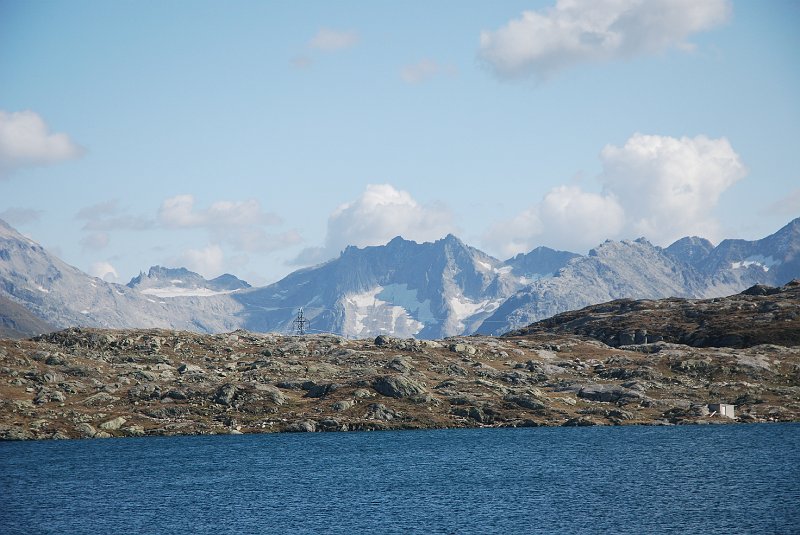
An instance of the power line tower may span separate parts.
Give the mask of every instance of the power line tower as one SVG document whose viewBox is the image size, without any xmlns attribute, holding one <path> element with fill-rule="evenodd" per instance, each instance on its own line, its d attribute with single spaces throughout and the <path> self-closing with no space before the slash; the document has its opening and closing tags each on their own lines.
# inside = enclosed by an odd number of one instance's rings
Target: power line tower
<svg viewBox="0 0 800 535">
<path fill-rule="evenodd" d="M 296 335 L 304 335 L 306 331 L 306 328 L 310 321 L 304 317 L 303 307 L 301 307 L 296 317 L 293 321 L 293 325 L 294 329 Z"/>
</svg>

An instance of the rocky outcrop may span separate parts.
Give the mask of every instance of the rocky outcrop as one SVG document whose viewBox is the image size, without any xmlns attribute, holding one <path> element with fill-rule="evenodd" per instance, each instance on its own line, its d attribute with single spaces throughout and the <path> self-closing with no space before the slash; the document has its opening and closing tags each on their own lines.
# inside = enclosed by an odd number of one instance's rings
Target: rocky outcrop
<svg viewBox="0 0 800 535">
<path fill-rule="evenodd" d="M 800 347 L 770 344 L 741 348 L 698 348 L 663 341 L 616 348 L 582 336 L 544 331 L 513 337 L 468 337 L 422 342 L 413 339 L 349 340 L 330 335 L 290 336 L 264 335 L 240 331 L 218 335 L 204 335 L 178 331 L 71 329 L 28 340 L 0 340 L 0 439 L 88 438 L 213 433 L 310 432 L 457 427 L 665 424 L 724 421 L 707 410 L 709 403 L 734 404 L 737 421 L 800 421 Z M 780 299 L 782 294 L 774 293 L 766 297 Z"/>
<path fill-rule="evenodd" d="M 800 280 L 795 280 L 780 288 L 774 288 L 762 285 L 754 286 L 737 295 L 721 298 L 694 300 L 673 298 L 661 300 L 619 300 L 560 314 L 512 332 L 508 336 L 529 335 L 539 333 L 566 333 L 591 337 L 611 346 L 618 347 L 662 342 L 683 344 L 695 347 L 750 347 L 762 344 L 800 345 Z"/>
</svg>

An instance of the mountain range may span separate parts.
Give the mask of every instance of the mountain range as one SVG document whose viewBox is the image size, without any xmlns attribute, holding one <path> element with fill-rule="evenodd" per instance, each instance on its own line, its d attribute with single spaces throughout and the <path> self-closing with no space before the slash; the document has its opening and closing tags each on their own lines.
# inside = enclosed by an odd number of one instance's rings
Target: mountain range
<svg viewBox="0 0 800 535">
<path fill-rule="evenodd" d="M 25 307 L 32 315 L 55 327 L 88 326 L 119 328 L 158 327 L 217 333 L 241 328 L 258 332 L 289 332 L 300 307 L 310 321 L 309 332 L 331 332 L 350 337 L 371 337 L 383 334 L 399 337 L 436 338 L 472 333 L 501 334 L 568 310 L 621 298 L 654 299 L 667 297 L 710 298 L 735 294 L 755 284 L 782 285 L 800 276 L 800 217 L 768 237 L 752 241 L 729 238 L 716 246 L 700 237 L 685 237 L 663 249 L 642 238 L 632 241 L 607 241 L 583 255 L 541 247 L 501 262 L 451 235 L 434 242 L 418 243 L 398 237 L 383 246 L 347 247 L 339 257 L 314 267 L 298 270 L 276 283 L 256 288 L 230 274 L 208 280 L 186 269 L 155 266 L 123 285 L 105 282 L 73 268 L 0 220 L 0 296 Z M 0 300 L 0 318 L 6 313 Z"/>
</svg>

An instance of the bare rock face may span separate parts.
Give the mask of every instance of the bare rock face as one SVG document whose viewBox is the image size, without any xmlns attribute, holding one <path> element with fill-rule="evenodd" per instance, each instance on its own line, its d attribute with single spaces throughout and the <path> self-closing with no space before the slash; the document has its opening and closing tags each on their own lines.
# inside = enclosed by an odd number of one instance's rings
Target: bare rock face
<svg viewBox="0 0 800 535">
<path fill-rule="evenodd" d="M 401 375 L 394 375 L 392 376 L 382 376 L 375 379 L 372 384 L 373 388 L 379 393 L 387 397 L 400 398 L 407 398 L 426 393 L 425 387 L 418 382 Z"/>
<path fill-rule="evenodd" d="M 574 334 L 588 336 L 615 347 L 661 342 L 684 344 L 696 347 L 750 347 L 762 344 L 800 345 L 800 280 L 795 280 L 779 288 L 755 286 L 739 294 L 721 298 L 694 300 L 673 298 L 660 300 L 619 300 L 559 314 L 508 334 L 512 336 L 551 332 Z"/>
</svg>

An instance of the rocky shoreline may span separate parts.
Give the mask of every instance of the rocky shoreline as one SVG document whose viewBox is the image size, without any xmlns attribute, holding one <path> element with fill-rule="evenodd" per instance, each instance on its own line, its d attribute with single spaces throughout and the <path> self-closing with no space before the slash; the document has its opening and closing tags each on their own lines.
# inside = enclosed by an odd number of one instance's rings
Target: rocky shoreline
<svg viewBox="0 0 800 535">
<path fill-rule="evenodd" d="M 379 337 L 374 340 L 351 340 L 332 335 L 286 336 L 239 331 L 217 335 L 161 330 L 109 330 L 76 328 L 24 340 L 0 340 L 0 440 L 91 438 L 134 436 L 487 427 L 691 424 L 745 422 L 800 421 L 800 348 L 763 344 L 747 348 L 700 348 L 661 341 L 616 347 L 575 334 L 534 333 L 508 337 L 459 337 L 436 341 Z M 709 412 L 708 404 L 725 403 L 737 406 L 735 421 Z"/>
</svg>

